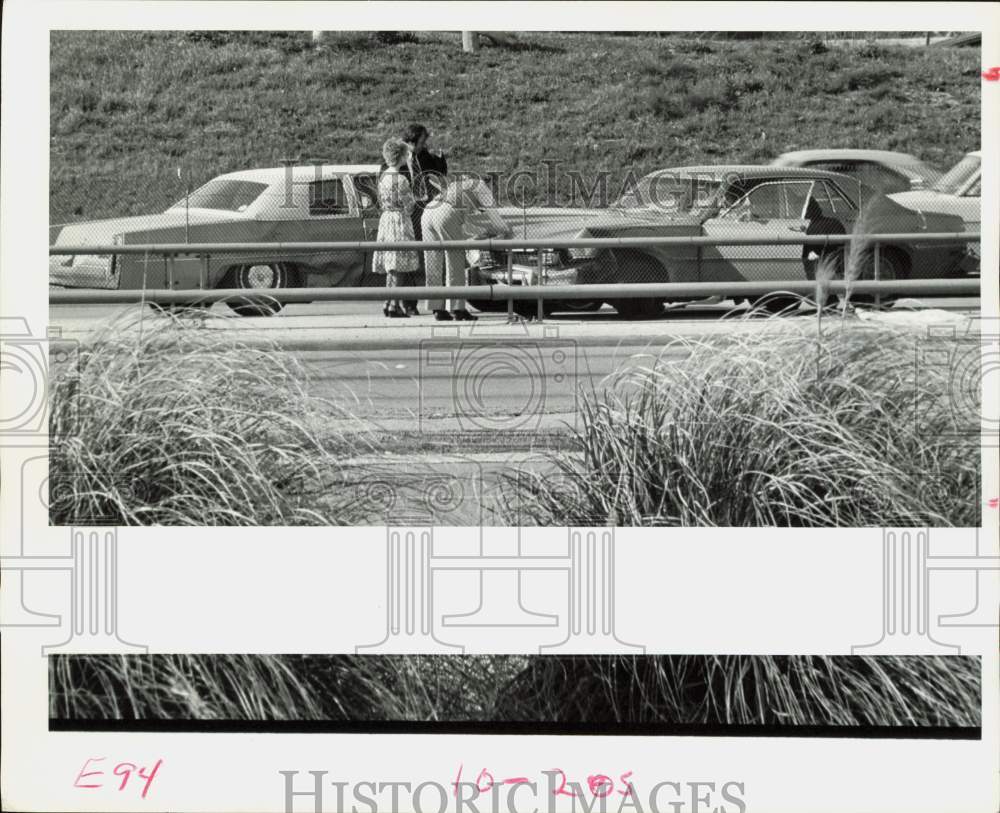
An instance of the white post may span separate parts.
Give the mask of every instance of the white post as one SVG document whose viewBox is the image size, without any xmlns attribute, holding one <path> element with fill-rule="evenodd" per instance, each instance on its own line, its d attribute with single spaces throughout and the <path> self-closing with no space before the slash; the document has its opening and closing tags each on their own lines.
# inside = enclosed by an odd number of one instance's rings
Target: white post
<svg viewBox="0 0 1000 813">
<path fill-rule="evenodd" d="M 476 32 L 468 31 L 462 31 L 462 43 L 463 51 L 467 53 L 476 53 L 478 50 L 478 35 Z"/>
<path fill-rule="evenodd" d="M 321 50 L 324 44 L 326 32 L 322 31 L 312 30 L 311 35 L 312 43 L 317 50 Z"/>
</svg>

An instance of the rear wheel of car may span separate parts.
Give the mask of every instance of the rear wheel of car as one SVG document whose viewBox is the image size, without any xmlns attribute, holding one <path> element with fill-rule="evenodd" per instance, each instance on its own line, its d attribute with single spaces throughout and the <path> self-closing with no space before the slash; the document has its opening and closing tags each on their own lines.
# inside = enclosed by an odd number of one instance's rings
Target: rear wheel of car
<svg viewBox="0 0 1000 813">
<path fill-rule="evenodd" d="M 879 250 L 879 281 L 892 281 L 904 279 L 908 276 L 908 268 L 905 255 L 895 247 L 886 247 Z M 899 294 L 884 294 L 877 300 L 876 296 L 872 294 L 851 294 L 851 301 L 857 304 L 874 306 L 878 300 L 883 308 L 889 306 L 899 298 Z M 875 258 L 873 248 L 864 252 L 860 261 L 861 269 L 859 276 L 859 280 L 871 281 L 875 279 Z"/>
<path fill-rule="evenodd" d="M 292 287 L 294 283 L 294 271 L 284 263 L 260 263 L 237 266 L 226 276 L 224 287 L 258 290 L 265 289 L 278 289 Z M 240 316 L 270 316 L 279 312 L 283 307 L 283 303 L 264 295 L 252 297 L 237 297 L 227 300 L 229 307 Z"/>
<path fill-rule="evenodd" d="M 595 312 L 601 309 L 604 303 L 599 300 L 567 300 L 556 303 L 556 310 L 574 313 L 584 313 Z"/>
</svg>

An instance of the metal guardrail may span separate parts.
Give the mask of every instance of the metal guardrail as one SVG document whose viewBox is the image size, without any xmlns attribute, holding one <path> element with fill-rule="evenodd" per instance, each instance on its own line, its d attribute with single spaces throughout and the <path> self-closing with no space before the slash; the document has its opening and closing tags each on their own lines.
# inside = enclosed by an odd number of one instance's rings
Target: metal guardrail
<svg viewBox="0 0 1000 813">
<path fill-rule="evenodd" d="M 875 294 L 877 303 L 883 294 L 963 296 L 980 294 L 979 278 L 901 280 L 879 281 L 879 244 L 884 243 L 942 244 L 979 242 L 979 232 L 853 235 L 816 235 L 794 234 L 764 237 L 735 237 L 693 236 L 553 239 L 495 239 L 436 241 L 371 241 L 227 243 L 186 243 L 130 245 L 49 246 L 49 255 L 158 255 L 169 261 L 181 255 L 200 257 L 206 274 L 211 255 L 278 253 L 323 253 L 341 251 L 409 250 L 426 251 L 454 249 L 493 252 L 507 251 L 507 285 L 405 287 L 406 298 L 421 299 L 453 298 L 508 302 L 508 313 L 512 316 L 514 300 L 536 300 L 540 319 L 543 315 L 543 300 L 618 300 L 636 298 L 659 298 L 756 297 L 784 293 L 806 296 L 815 294 L 817 284 L 811 280 L 748 282 L 683 282 L 558 285 L 546 285 L 541 251 L 538 256 L 538 285 L 512 285 L 512 250 L 555 248 L 635 248 L 659 246 L 686 246 L 690 247 L 784 245 L 843 245 L 859 239 L 872 246 L 874 253 L 874 281 L 829 282 L 828 294 L 851 292 Z M 327 301 L 384 301 L 388 289 L 381 287 L 322 287 L 267 289 L 209 289 L 202 287 L 183 290 L 159 289 L 97 289 L 75 288 L 51 290 L 49 299 L 52 304 L 116 304 L 146 302 L 162 304 L 208 303 L 252 295 L 284 303 Z"/>
<path fill-rule="evenodd" d="M 753 297 L 784 293 L 810 296 L 815 294 L 816 282 L 806 281 L 665 283 L 523 286 L 490 285 L 470 286 L 423 286 L 398 289 L 413 299 L 433 299 L 448 298 L 496 301 L 554 299 L 610 300 L 628 298 L 705 298 L 713 296 L 738 297 Z M 387 295 L 385 287 L 355 287 L 321 288 L 317 287 L 254 291 L 251 295 L 247 289 L 131 290 L 100 290 L 76 288 L 49 291 L 52 304 L 120 304 L 151 302 L 160 304 L 207 303 L 252 296 L 288 303 L 302 303 L 320 301 L 383 301 Z M 948 296 L 979 295 L 980 283 L 977 278 L 930 280 L 858 281 L 848 285 L 842 281 L 832 281 L 828 287 L 828 294 L 844 294 L 849 286 L 853 294 L 890 294 L 920 296 Z"/>
<path fill-rule="evenodd" d="M 464 250 L 497 251 L 540 248 L 621 248 L 663 246 L 745 246 L 768 245 L 835 245 L 848 243 L 855 239 L 864 240 L 873 245 L 881 243 L 935 243 L 980 242 L 979 232 L 935 233 L 911 233 L 858 235 L 838 234 L 822 235 L 790 234 L 786 236 L 747 237 L 695 236 L 549 239 L 494 239 L 434 241 L 385 241 L 214 243 L 181 243 L 137 245 L 55 245 L 49 247 L 49 255 L 145 255 L 189 255 L 248 254 L 275 251 L 291 253 L 319 253 L 337 251 L 413 250 L 426 251 L 455 249 Z"/>
</svg>

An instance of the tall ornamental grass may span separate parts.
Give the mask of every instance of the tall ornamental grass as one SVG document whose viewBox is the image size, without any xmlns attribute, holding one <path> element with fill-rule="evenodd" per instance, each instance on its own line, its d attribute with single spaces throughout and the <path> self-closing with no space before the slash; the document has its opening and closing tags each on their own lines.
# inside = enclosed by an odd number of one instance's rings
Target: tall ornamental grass
<svg viewBox="0 0 1000 813">
<path fill-rule="evenodd" d="M 185 525 L 252 525 L 351 524 L 359 507 L 326 485 L 359 435 L 338 436 L 329 429 L 332 420 L 343 416 L 336 407 L 307 393 L 305 372 L 293 357 L 271 341 L 246 342 L 218 316 L 152 316 L 139 309 L 112 320 L 82 344 L 76 361 L 54 371 L 51 382 L 49 507 L 52 524 Z"/>
<path fill-rule="evenodd" d="M 632 365 L 583 398 L 576 433 L 580 454 L 552 456 L 557 475 L 520 472 L 509 480 L 507 505 L 516 510 L 522 524 L 560 525 L 591 524 L 708 526 L 913 526 L 978 525 L 978 462 L 979 392 L 954 374 L 956 360 L 979 347 L 935 338 L 935 359 L 950 355 L 950 363 L 927 363 L 927 331 L 840 322 L 822 335 L 786 320 L 783 329 L 734 335 L 725 341 L 684 340 L 685 357 L 678 359 L 676 345 L 643 368 Z"/>
<path fill-rule="evenodd" d="M 483 721 L 620 724 L 637 723 L 839 725 L 974 726 L 980 724 L 980 664 L 975 657 L 887 656 L 747 656 L 725 655 L 633 656 L 574 656 L 178 655 L 127 656 L 89 655 L 50 658 L 50 716 L 65 719 L 326 720 L 337 721 Z"/>
</svg>

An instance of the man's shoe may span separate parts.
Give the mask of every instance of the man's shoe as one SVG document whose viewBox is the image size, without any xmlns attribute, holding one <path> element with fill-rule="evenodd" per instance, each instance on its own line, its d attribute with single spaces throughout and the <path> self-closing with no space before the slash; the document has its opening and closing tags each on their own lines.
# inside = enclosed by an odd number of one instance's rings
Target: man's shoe
<svg viewBox="0 0 1000 813">
<path fill-rule="evenodd" d="M 463 308 L 452 312 L 452 318 L 457 321 L 474 321 L 479 320 L 477 316 L 473 315 Z"/>
<path fill-rule="evenodd" d="M 440 321 L 451 321 L 453 318 L 449 312 L 445 310 L 434 310 L 434 316 L 435 320 Z"/>
</svg>

